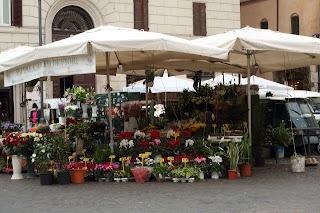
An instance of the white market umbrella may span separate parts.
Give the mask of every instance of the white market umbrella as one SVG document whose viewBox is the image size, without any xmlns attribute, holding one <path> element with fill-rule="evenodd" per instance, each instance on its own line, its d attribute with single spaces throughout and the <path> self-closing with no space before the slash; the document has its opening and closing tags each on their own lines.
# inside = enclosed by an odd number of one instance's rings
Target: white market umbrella
<svg viewBox="0 0 320 213">
<path fill-rule="evenodd" d="M 34 79 L 45 76 L 59 76 L 69 74 L 69 76 L 73 66 L 68 67 L 68 64 L 71 59 L 65 60 L 65 57 L 76 56 L 90 56 L 85 63 L 96 64 L 96 74 L 107 74 L 108 106 L 111 112 L 111 97 L 110 78 L 111 70 L 117 68 L 121 65 L 125 69 L 133 65 L 146 66 L 152 66 L 152 64 L 163 60 L 176 59 L 197 59 L 215 61 L 219 61 L 226 60 L 228 56 L 228 51 L 224 49 L 198 44 L 194 44 L 187 40 L 163 34 L 132 29 L 109 26 L 101 26 L 74 36 L 39 47 L 29 53 L 28 58 L 24 61 L 19 60 L 15 61 L 9 60 L 5 61 L 7 67 L 0 66 L 0 72 L 6 71 L 5 78 L 14 72 L 24 71 L 29 71 L 35 67 L 44 67 L 50 59 L 50 64 L 59 65 L 66 65 L 64 73 L 57 69 L 50 73 L 45 69 L 28 76 L 28 78 L 21 78 L 21 83 L 24 81 L 30 81 L 33 75 Z M 109 116 L 110 138 L 111 150 L 113 153 L 113 142 L 112 117 Z M 9 82 L 13 85 L 18 82 Z M 86 72 L 82 70 L 82 74 Z M 93 73 L 90 69 L 89 73 Z M 14 68 L 20 69 L 18 71 Z"/>
<path fill-rule="evenodd" d="M 149 87 L 152 93 L 156 93 L 177 92 L 181 92 L 185 89 L 192 90 L 193 92 L 193 80 L 186 78 L 182 78 L 178 76 L 170 76 L 169 78 L 167 71 L 165 71 L 162 77 L 157 76 L 154 78 L 153 85 L 152 87 Z M 124 93 L 125 92 L 135 92 L 146 93 L 145 79 L 140 81 L 136 82 L 128 86 L 123 88 Z"/>
<path fill-rule="evenodd" d="M 260 88 L 258 89 L 271 90 L 279 90 L 290 91 L 294 90 L 292 87 L 272 81 L 260 77 L 254 76 L 250 76 L 250 81 L 251 85 L 256 85 Z M 216 77 L 202 82 L 203 85 L 208 84 L 213 87 L 219 84 L 223 84 L 227 85 L 234 84 L 239 84 L 239 77 L 228 74 L 224 74 Z M 248 82 L 247 78 L 240 78 L 240 84 L 245 86 Z"/>
<path fill-rule="evenodd" d="M 320 64 L 320 40 L 316 38 L 283 33 L 270 30 L 258 29 L 247 27 L 240 29 L 231 31 L 194 40 L 192 42 L 228 49 L 230 53 L 229 63 L 235 65 L 243 67 L 247 67 L 248 84 L 247 88 L 248 98 L 248 121 L 249 137 L 252 142 L 251 123 L 251 105 L 250 82 L 251 68 L 255 67 L 259 69 L 261 73 L 285 70 L 313 65 Z"/>
</svg>

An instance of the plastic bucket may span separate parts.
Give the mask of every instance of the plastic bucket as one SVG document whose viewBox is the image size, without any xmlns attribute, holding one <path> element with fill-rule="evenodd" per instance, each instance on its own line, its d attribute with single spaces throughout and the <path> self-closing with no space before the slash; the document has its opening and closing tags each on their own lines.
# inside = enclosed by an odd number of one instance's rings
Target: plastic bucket
<svg viewBox="0 0 320 213">
<path fill-rule="evenodd" d="M 291 162 L 292 172 L 305 172 L 305 156 L 292 156 L 291 158 Z"/>
</svg>

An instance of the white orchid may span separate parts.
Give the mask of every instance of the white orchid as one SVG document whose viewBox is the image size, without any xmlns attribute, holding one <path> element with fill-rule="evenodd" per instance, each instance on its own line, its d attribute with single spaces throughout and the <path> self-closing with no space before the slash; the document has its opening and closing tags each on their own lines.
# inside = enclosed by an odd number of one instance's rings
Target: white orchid
<svg viewBox="0 0 320 213">
<path fill-rule="evenodd" d="M 136 130 L 134 134 L 134 139 L 141 138 L 145 138 L 146 136 L 146 134 L 145 133 L 140 131 L 141 130 Z"/>
<path fill-rule="evenodd" d="M 194 141 L 191 139 L 187 139 L 185 143 L 186 147 L 189 146 L 193 146 L 194 145 Z"/>
<path fill-rule="evenodd" d="M 133 140 L 131 140 L 127 143 L 129 144 L 129 148 L 133 148 L 134 147 L 134 143 Z"/>
<path fill-rule="evenodd" d="M 35 158 L 36 156 L 36 154 L 34 152 L 32 155 L 32 158 Z"/>
<path fill-rule="evenodd" d="M 172 129 L 168 131 L 166 137 L 168 138 L 170 138 L 175 135 L 173 134 L 175 133 Z"/>
<path fill-rule="evenodd" d="M 154 112 L 154 117 L 161 117 L 159 116 L 165 113 L 165 109 L 163 104 L 158 104 L 154 106 L 155 111 Z"/>
<path fill-rule="evenodd" d="M 220 156 L 216 155 L 212 156 L 207 157 L 214 163 L 216 163 L 221 164 L 219 163 L 223 162 L 223 160 Z"/>
<path fill-rule="evenodd" d="M 128 148 L 126 147 L 130 144 L 129 143 L 127 139 L 123 139 L 123 141 L 122 139 L 119 145 L 119 148 Z"/>
</svg>

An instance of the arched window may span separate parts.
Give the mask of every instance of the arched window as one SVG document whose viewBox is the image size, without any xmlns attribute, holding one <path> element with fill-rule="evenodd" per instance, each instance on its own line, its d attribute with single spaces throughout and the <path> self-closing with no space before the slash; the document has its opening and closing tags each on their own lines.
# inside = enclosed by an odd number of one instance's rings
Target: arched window
<svg viewBox="0 0 320 213">
<path fill-rule="evenodd" d="M 298 14 L 295 13 L 291 15 L 291 33 L 294 34 L 299 35 L 299 18 Z"/>
<path fill-rule="evenodd" d="M 260 24 L 260 28 L 263 29 L 268 29 L 268 20 L 264 18 L 264 19 L 261 20 Z"/>
</svg>

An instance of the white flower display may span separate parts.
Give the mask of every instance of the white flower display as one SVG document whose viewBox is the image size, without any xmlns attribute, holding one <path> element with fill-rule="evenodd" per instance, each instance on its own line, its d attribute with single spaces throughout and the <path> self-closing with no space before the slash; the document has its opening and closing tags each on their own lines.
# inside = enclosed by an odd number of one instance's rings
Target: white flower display
<svg viewBox="0 0 320 213">
<path fill-rule="evenodd" d="M 168 131 L 166 136 L 167 138 L 171 138 L 174 134 L 174 131 L 172 129 Z"/>
<path fill-rule="evenodd" d="M 33 155 L 32 153 L 32 158 L 35 158 L 36 156 L 35 152 Z"/>
<path fill-rule="evenodd" d="M 45 153 L 45 149 L 42 149 L 41 152 L 44 153 Z"/>
<path fill-rule="evenodd" d="M 220 164 L 223 160 L 220 156 L 216 155 L 212 156 L 207 157 L 212 161 L 212 162 Z"/>
<path fill-rule="evenodd" d="M 191 139 L 187 139 L 185 143 L 186 147 L 189 146 L 193 146 L 194 145 L 194 141 Z"/>
<path fill-rule="evenodd" d="M 154 112 L 154 117 L 158 117 L 156 118 L 161 117 L 159 116 L 165 113 L 165 108 L 163 104 L 158 104 L 154 106 L 155 111 Z"/>
<path fill-rule="evenodd" d="M 119 148 L 127 148 L 128 144 L 129 146 L 129 141 L 127 139 L 123 139 L 123 141 L 122 139 L 119 145 Z"/>
<path fill-rule="evenodd" d="M 133 148 L 134 147 L 134 143 L 133 140 L 131 140 L 128 142 L 129 148 Z"/>
<path fill-rule="evenodd" d="M 146 134 L 145 133 L 140 131 L 141 130 L 136 130 L 134 134 L 134 139 L 141 138 L 145 138 L 146 136 Z"/>
</svg>

